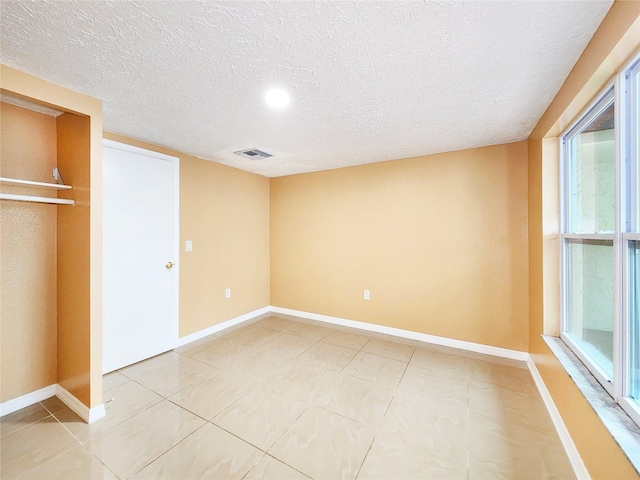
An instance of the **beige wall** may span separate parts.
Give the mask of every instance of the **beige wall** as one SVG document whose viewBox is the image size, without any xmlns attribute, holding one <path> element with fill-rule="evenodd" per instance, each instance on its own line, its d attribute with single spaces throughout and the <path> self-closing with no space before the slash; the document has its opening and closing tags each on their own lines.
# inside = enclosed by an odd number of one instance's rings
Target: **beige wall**
<svg viewBox="0 0 640 480">
<path fill-rule="evenodd" d="M 105 138 L 179 157 L 180 165 L 180 336 L 184 336 L 269 305 L 269 179 L 253 174 L 163 148 L 105 132 Z M 184 252 L 185 240 L 193 241 L 193 252 Z M 225 288 L 232 288 L 232 298 L 225 299 Z"/>
<path fill-rule="evenodd" d="M 541 334 L 557 335 L 559 331 L 560 307 L 558 248 L 559 217 L 558 188 L 559 143 L 558 137 L 578 115 L 640 46 L 640 2 L 618 1 L 613 6 L 554 100 L 539 122 L 529 140 L 529 245 L 530 297 L 529 350 L 540 372 L 592 478 L 596 479 L 639 478 L 637 474 L 593 410 L 541 338 Z"/>
<path fill-rule="evenodd" d="M 56 267 L 57 250 L 56 229 L 57 207 L 53 205 L 8 201 L 1 201 L 0 209 L 0 403 L 56 383 L 57 353 L 56 340 L 57 304 Z M 14 178 L 50 182 L 52 169 L 56 164 L 56 121 L 55 117 L 0 102 L 0 176 Z M 43 191 L 3 185 L 2 192 L 43 195 Z"/>
<path fill-rule="evenodd" d="M 271 303 L 276 306 L 356 320 L 472 342 L 525 351 L 528 346 L 527 161 L 527 142 L 508 144 L 274 179 L 271 183 Z M 371 290 L 371 301 L 363 301 L 363 289 Z"/>
<path fill-rule="evenodd" d="M 61 155 L 71 152 L 74 158 L 58 158 L 57 162 L 61 167 L 66 183 L 78 181 L 78 185 L 68 196 L 78 200 L 79 204 L 75 207 L 46 207 L 58 209 L 58 229 L 62 229 L 58 238 L 58 261 L 66 257 L 71 265 L 57 271 L 58 303 L 57 308 L 61 309 L 61 322 L 57 334 L 58 355 L 56 379 L 88 407 L 95 407 L 102 403 L 102 217 L 102 107 L 100 101 L 0 64 L 0 88 L 4 91 L 36 103 L 51 106 L 68 113 L 60 117 L 58 124 L 57 153 Z M 85 139 L 67 138 L 65 131 L 80 131 L 89 136 Z M 14 325 L 17 320 L 11 317 L 5 318 L 3 311 L 2 324 Z M 36 357 L 40 354 L 40 350 L 34 347 L 30 353 Z M 29 295 L 21 300 L 27 303 L 32 299 Z M 1 301 L 5 302 L 5 295 L 3 290 Z M 6 367 L 2 362 L 2 377 Z"/>
</svg>

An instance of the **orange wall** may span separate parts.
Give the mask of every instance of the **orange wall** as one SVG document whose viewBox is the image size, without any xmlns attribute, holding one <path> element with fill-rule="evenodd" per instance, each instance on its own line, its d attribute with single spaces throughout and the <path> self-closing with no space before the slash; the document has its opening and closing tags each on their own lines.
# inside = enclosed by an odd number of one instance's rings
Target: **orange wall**
<svg viewBox="0 0 640 480">
<path fill-rule="evenodd" d="M 527 142 L 488 147 L 273 179 L 271 183 L 271 303 L 276 306 L 356 320 L 472 342 L 525 351 L 528 345 L 527 160 Z M 371 290 L 371 301 L 363 301 L 363 289 Z"/>
<path fill-rule="evenodd" d="M 58 153 L 58 164 L 65 183 L 74 186 L 71 192 L 60 192 L 59 197 L 74 198 L 75 207 L 61 207 L 58 211 L 58 260 L 57 264 L 58 278 L 58 333 L 57 337 L 58 351 L 58 383 L 85 404 L 89 405 L 90 389 L 90 329 L 86 320 L 90 315 L 90 265 L 88 261 L 90 248 L 90 233 L 88 227 L 90 220 L 90 121 L 88 117 L 65 113 L 57 117 Z"/>
<path fill-rule="evenodd" d="M 184 336 L 269 305 L 269 179 L 260 176 L 163 148 L 105 132 L 105 138 L 179 157 L 180 165 L 180 337 Z M 193 252 L 184 252 L 185 240 L 193 241 Z M 232 288 L 232 298 L 225 299 L 225 288 Z"/>
<path fill-rule="evenodd" d="M 560 299 L 558 249 L 559 216 L 558 187 L 559 146 L 558 137 L 570 124 L 640 46 L 640 2 L 618 1 L 613 6 L 564 84 L 534 130 L 529 140 L 529 197 L 528 202 L 529 224 L 529 295 L 530 301 L 529 350 L 592 478 L 597 479 L 630 479 L 639 477 L 591 407 L 541 338 L 541 334 L 558 335 L 560 320 Z"/>
<path fill-rule="evenodd" d="M 36 103 L 51 106 L 74 116 L 61 116 L 58 121 L 57 153 L 61 155 L 70 152 L 74 158 L 57 158 L 57 164 L 61 166 L 65 182 L 79 181 L 74 190 L 67 195 L 80 201 L 77 207 L 58 207 L 58 225 L 58 268 L 63 258 L 69 259 L 73 268 L 64 268 L 57 272 L 58 306 L 61 311 L 61 323 L 57 333 L 58 357 L 57 367 L 58 381 L 88 407 L 96 407 L 102 403 L 102 197 L 102 107 L 100 101 L 0 64 L 0 88 L 9 93 Z M 85 132 L 87 139 L 72 139 L 65 136 L 66 129 Z M 12 324 L 16 319 L 3 317 L 3 321 Z"/>
<path fill-rule="evenodd" d="M 0 204 L 0 354 L 0 403 L 56 383 L 57 350 L 56 345 L 56 324 L 57 280 L 56 265 L 57 252 L 56 229 L 57 207 L 53 205 L 8 201 L 3 200 Z M 47 182 L 52 181 L 52 169 L 56 164 L 56 117 L 0 102 L 0 176 Z M 3 185 L 2 192 L 36 195 L 46 195 L 41 190 Z"/>
</svg>

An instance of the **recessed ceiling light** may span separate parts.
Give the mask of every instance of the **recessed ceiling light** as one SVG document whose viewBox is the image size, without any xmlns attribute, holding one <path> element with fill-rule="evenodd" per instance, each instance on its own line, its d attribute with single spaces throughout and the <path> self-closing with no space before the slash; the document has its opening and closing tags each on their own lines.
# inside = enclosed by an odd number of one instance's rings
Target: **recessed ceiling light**
<svg viewBox="0 0 640 480">
<path fill-rule="evenodd" d="M 265 100 L 270 107 L 277 108 L 282 108 L 289 104 L 290 99 L 289 94 L 285 91 L 278 88 L 274 88 L 267 91 L 265 96 Z"/>
</svg>

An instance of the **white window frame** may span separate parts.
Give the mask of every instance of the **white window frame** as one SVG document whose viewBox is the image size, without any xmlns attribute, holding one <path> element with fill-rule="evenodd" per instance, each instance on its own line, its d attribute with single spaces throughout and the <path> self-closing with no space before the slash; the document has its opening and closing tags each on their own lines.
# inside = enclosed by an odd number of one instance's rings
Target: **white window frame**
<svg viewBox="0 0 640 480">
<path fill-rule="evenodd" d="M 615 270 L 617 256 L 616 251 L 617 244 L 615 232 L 609 233 L 567 233 L 572 216 L 572 203 L 569 198 L 571 178 L 569 156 L 569 139 L 578 134 L 613 102 L 617 115 L 617 104 L 615 96 L 615 82 L 610 82 L 580 116 L 578 120 L 562 135 L 560 158 L 561 158 L 561 223 L 560 246 L 562 302 L 562 325 L 560 337 L 589 369 L 610 395 L 615 396 L 614 388 L 616 364 L 615 351 L 613 357 L 614 364 L 613 366 L 614 378 L 609 379 L 607 374 L 595 363 L 591 359 L 585 350 L 569 336 L 565 333 L 569 328 L 569 311 L 571 304 L 568 295 L 570 282 L 568 274 L 569 260 L 566 254 L 568 247 L 568 240 L 580 240 L 609 241 L 613 242 L 614 268 L 614 292 L 616 292 L 615 277 L 617 277 Z M 614 313 L 613 341 L 616 345 L 616 317 Z M 616 158 L 618 141 L 616 137 Z M 614 304 L 617 303 L 614 294 Z"/>
<path fill-rule="evenodd" d="M 620 122 L 625 128 L 621 129 L 620 145 L 624 146 L 620 156 L 628 166 L 624 169 L 628 176 L 621 183 L 621 190 L 626 201 L 622 203 L 620 209 L 624 212 L 626 221 L 622 226 L 621 247 L 623 256 L 620 262 L 622 266 L 622 289 L 623 297 L 622 302 L 621 323 L 626 327 L 621 329 L 620 348 L 621 365 L 619 374 L 621 381 L 618 387 L 616 400 L 625 411 L 640 426 L 640 402 L 630 400 L 631 378 L 630 366 L 631 362 L 631 344 L 630 331 L 631 327 L 629 291 L 630 287 L 629 268 L 630 258 L 627 257 L 630 241 L 640 241 L 640 223 L 638 207 L 639 202 L 638 177 L 640 170 L 640 145 L 638 145 L 638 134 L 632 133 L 640 131 L 640 92 L 638 87 L 640 83 L 640 55 L 638 55 L 624 68 L 618 78 L 619 88 L 625 101 L 620 110 Z M 640 345 L 635 347 L 640 349 Z"/>
<path fill-rule="evenodd" d="M 621 70 L 621 71 L 598 95 L 561 136 L 560 149 L 560 197 L 561 201 L 560 216 L 561 228 L 560 243 L 561 299 L 561 338 L 584 364 L 612 397 L 629 415 L 640 426 L 640 407 L 637 402 L 629 398 L 631 383 L 630 329 L 629 268 L 628 250 L 630 240 L 640 240 L 639 222 L 637 209 L 638 182 L 640 147 L 637 143 L 637 136 L 629 133 L 637 131 L 640 113 L 637 101 L 640 95 L 633 81 L 640 71 L 640 53 Z M 569 329 L 570 281 L 568 273 L 569 259 L 566 253 L 570 240 L 612 241 L 614 261 L 613 283 L 614 293 L 613 358 L 613 374 L 611 378 L 595 363 L 581 346 L 565 333 Z M 571 219 L 570 181 L 571 183 L 569 140 L 583 129 L 610 104 L 612 98 L 614 103 L 616 156 L 615 161 L 616 190 L 615 195 L 615 231 L 603 233 L 573 233 L 568 231 Z"/>
</svg>

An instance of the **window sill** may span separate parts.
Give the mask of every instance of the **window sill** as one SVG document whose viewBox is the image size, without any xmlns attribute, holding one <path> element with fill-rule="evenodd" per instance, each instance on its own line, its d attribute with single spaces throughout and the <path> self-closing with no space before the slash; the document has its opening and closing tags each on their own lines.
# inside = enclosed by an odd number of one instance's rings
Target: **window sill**
<svg viewBox="0 0 640 480">
<path fill-rule="evenodd" d="M 640 428 L 611 397 L 579 359 L 560 338 L 542 335 L 542 337 L 574 382 L 624 453 L 640 476 Z"/>
</svg>

